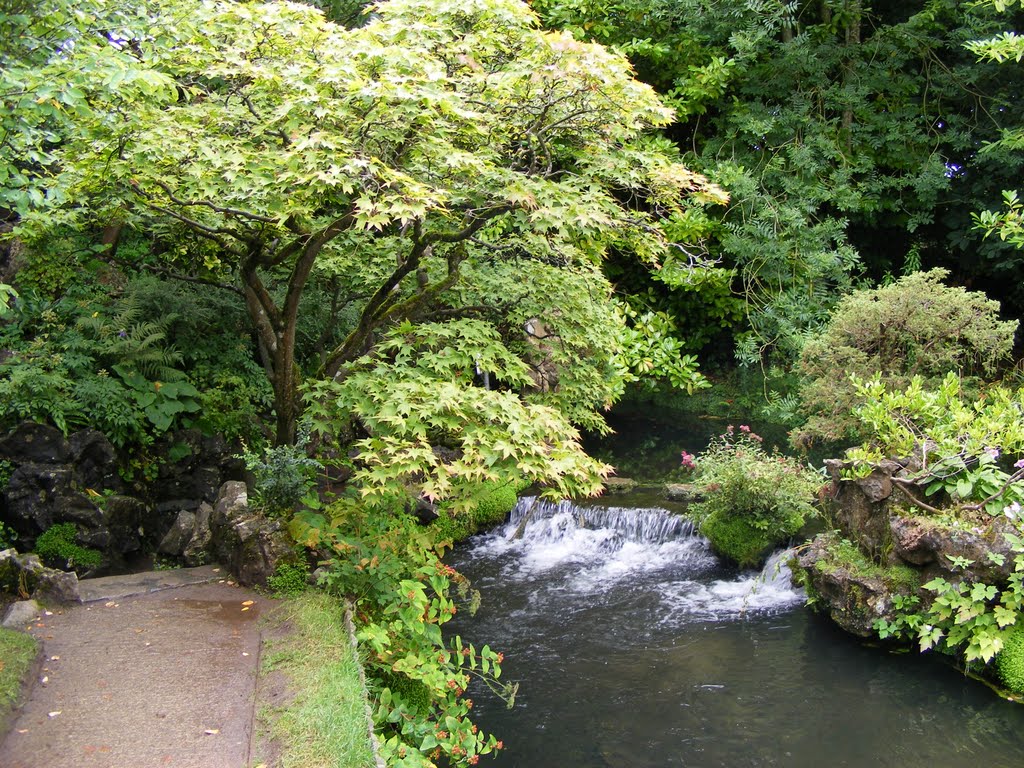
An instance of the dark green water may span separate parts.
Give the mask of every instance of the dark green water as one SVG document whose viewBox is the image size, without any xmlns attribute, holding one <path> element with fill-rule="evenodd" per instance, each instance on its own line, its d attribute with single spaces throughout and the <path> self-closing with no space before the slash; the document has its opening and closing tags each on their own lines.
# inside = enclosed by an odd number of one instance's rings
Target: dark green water
<svg viewBox="0 0 1024 768">
<path fill-rule="evenodd" d="M 1024 707 L 1001 700 L 986 688 L 927 656 L 896 656 L 861 644 L 804 609 L 802 597 L 776 569 L 765 577 L 724 567 L 707 549 L 704 541 L 659 511 L 562 507 L 534 517 L 521 540 L 510 540 L 515 524 L 475 539 L 455 552 L 453 562 L 483 593 L 482 607 L 474 618 L 460 615 L 455 630 L 477 643 L 487 642 L 505 653 L 505 677 L 522 683 L 516 707 L 510 711 L 480 691 L 472 691 L 478 723 L 509 745 L 499 757 L 480 760 L 497 768 L 620 768 L 786 766 L 797 768 L 824 766 L 924 768 L 1017 768 L 1024 765 Z"/>
</svg>

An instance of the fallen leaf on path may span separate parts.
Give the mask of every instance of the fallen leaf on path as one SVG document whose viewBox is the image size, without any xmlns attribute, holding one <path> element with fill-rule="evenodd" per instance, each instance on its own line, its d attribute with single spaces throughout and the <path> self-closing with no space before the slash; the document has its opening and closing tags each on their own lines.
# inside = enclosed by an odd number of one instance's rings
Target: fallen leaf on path
<svg viewBox="0 0 1024 768">
<path fill-rule="evenodd" d="M 243 601 L 241 604 L 244 606 L 250 606 L 252 605 L 256 602 L 252 600 L 246 600 L 248 601 Z"/>
<path fill-rule="evenodd" d="M 248 657 L 249 655 L 249 653 L 247 652 L 242 652 L 242 656 L 244 657 Z"/>
<path fill-rule="evenodd" d="M 17 733 L 22 734 L 28 733 L 29 731 L 29 729 L 19 729 L 18 728 Z"/>
<path fill-rule="evenodd" d="M 250 610 L 250 606 L 245 606 L 241 608 L 241 610 L 242 612 Z"/>
<path fill-rule="evenodd" d="M 60 656 L 56 655 L 50 657 L 50 661 L 55 661 L 60 659 Z"/>
<path fill-rule="evenodd" d="M 218 729 L 208 729 L 203 732 L 207 735 L 215 735 L 219 734 L 220 730 Z"/>
<path fill-rule="evenodd" d="M 58 710 L 56 711 L 52 711 L 48 713 L 48 717 L 53 718 L 62 714 L 62 710 Z"/>
</svg>

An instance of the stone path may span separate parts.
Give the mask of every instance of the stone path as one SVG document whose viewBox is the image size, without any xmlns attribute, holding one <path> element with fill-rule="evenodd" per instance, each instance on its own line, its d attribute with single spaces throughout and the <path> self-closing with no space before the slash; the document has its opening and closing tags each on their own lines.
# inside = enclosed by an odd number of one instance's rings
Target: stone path
<svg viewBox="0 0 1024 768">
<path fill-rule="evenodd" d="M 275 606 L 275 601 L 229 583 L 220 569 L 206 567 L 82 581 L 83 604 L 44 614 L 29 630 L 43 641 L 44 667 L 27 703 L 0 747 L 0 767 L 13 768 L 242 768 L 259 763 L 255 748 L 255 688 L 262 636 L 260 617 Z"/>
</svg>

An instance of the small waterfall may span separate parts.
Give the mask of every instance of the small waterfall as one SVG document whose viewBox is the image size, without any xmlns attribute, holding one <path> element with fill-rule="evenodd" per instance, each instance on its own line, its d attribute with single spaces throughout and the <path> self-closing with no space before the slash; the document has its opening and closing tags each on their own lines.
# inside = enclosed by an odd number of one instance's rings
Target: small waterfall
<svg viewBox="0 0 1024 768">
<path fill-rule="evenodd" d="M 707 582 L 686 579 L 662 584 L 660 590 L 664 603 L 669 609 L 670 614 L 678 617 L 718 618 L 738 618 L 750 613 L 769 613 L 794 607 L 804 601 L 806 593 L 793 585 L 788 562 L 793 556 L 792 550 L 774 552 L 760 572 L 749 571 L 730 579 L 719 579 Z"/>
<path fill-rule="evenodd" d="M 684 537 L 696 535 L 693 523 L 685 518 L 659 508 L 631 508 L 582 506 L 570 501 L 550 502 L 534 497 L 523 497 L 516 505 L 504 530 L 511 530 L 514 538 L 525 538 L 528 532 L 530 540 L 535 541 L 564 537 L 573 527 L 593 530 L 606 529 L 614 531 L 625 540 L 657 544 Z"/>
<path fill-rule="evenodd" d="M 466 556 L 475 559 L 487 558 L 500 563 L 502 581 L 567 591 L 578 596 L 610 596 L 610 591 L 657 595 L 662 606 L 659 620 L 674 621 L 701 618 L 730 618 L 791 607 L 804 597 L 792 587 L 784 553 L 776 554 L 761 572 L 736 573 L 720 562 L 690 520 L 663 509 L 592 506 L 567 501 L 551 502 L 532 497 L 521 498 L 505 525 L 476 540 Z"/>
</svg>

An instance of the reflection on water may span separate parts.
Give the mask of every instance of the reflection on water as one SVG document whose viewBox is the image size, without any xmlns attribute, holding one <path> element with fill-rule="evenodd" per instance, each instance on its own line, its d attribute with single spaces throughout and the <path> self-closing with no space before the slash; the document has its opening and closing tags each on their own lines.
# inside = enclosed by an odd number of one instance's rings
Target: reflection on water
<svg viewBox="0 0 1024 768">
<path fill-rule="evenodd" d="M 455 630 L 474 641 L 487 642 L 505 652 L 505 676 L 522 683 L 516 707 L 511 712 L 475 690 L 477 720 L 510 747 L 492 763 L 499 768 L 638 768 L 672 766 L 859 766 L 1024 767 L 1024 708 L 1002 701 L 980 685 L 925 657 L 897 657 L 863 646 L 806 611 L 783 566 L 774 562 L 761 574 L 723 568 L 694 531 L 664 511 L 536 504 L 527 523 L 522 518 L 533 503 L 524 501 L 507 526 L 456 551 L 453 562 L 483 593 L 483 604 L 476 617 L 459 616 Z"/>
</svg>

